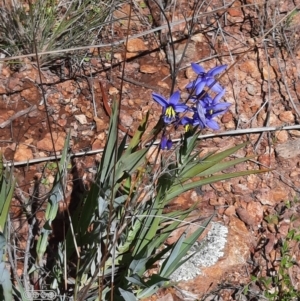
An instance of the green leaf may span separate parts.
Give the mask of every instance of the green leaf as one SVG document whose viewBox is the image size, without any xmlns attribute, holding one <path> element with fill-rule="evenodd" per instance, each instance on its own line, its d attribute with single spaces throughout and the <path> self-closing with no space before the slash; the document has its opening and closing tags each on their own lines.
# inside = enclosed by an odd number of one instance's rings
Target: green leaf
<svg viewBox="0 0 300 301">
<path fill-rule="evenodd" d="M 178 196 L 182 193 L 194 188 L 213 183 L 233 178 L 252 174 L 256 174 L 266 172 L 270 170 L 249 170 L 247 171 L 243 171 L 226 174 L 217 175 L 202 179 L 191 183 L 183 184 L 180 183 L 172 186 L 166 195 L 166 201 L 169 202 L 174 198 Z"/>
<path fill-rule="evenodd" d="M 0 290 L 0 296 L 1 300 L 9 301 L 13 301 L 12 288 L 12 284 L 9 271 L 6 269 L 6 265 L 3 257 L 4 257 L 5 250 L 6 244 L 6 240 L 3 234 L 1 232 L 0 235 L 0 285 L 2 286 L 2 290 Z"/>
<path fill-rule="evenodd" d="M 136 301 L 138 300 L 132 292 L 124 290 L 125 289 L 119 288 L 120 293 L 121 295 L 125 300 L 126 301 Z"/>
<path fill-rule="evenodd" d="M 98 171 L 99 179 L 101 183 L 104 183 L 107 178 L 110 174 L 113 167 L 115 163 L 115 154 L 117 139 L 118 114 L 118 102 L 114 100 L 112 108 L 112 114 L 110 119 L 110 123 L 108 137 L 103 153 L 100 166 L 99 167 Z"/>
<path fill-rule="evenodd" d="M 149 148 L 145 148 L 135 152 L 131 154 L 125 158 L 122 157 L 116 166 L 116 175 L 115 180 L 116 182 L 120 180 L 124 173 L 131 175 L 141 164 L 145 160 L 145 156 Z"/>
<path fill-rule="evenodd" d="M 187 170 L 186 169 L 182 172 L 178 176 L 182 182 L 192 178 L 197 176 L 202 172 L 210 168 L 218 163 L 222 160 L 234 153 L 238 150 L 248 144 L 244 143 L 226 150 L 208 157 L 206 159 L 204 162 L 196 162 L 190 165 L 192 166 Z"/>
<path fill-rule="evenodd" d="M 213 216 L 210 218 L 193 233 L 188 237 L 186 239 L 186 233 L 184 232 L 171 250 L 170 254 L 163 264 L 160 271 L 160 275 L 164 277 L 168 277 L 186 261 L 189 259 L 182 260 L 190 249 L 206 228 L 208 224 L 209 224 L 213 217 Z"/>
<path fill-rule="evenodd" d="M 0 151 L 0 231 L 3 232 L 4 230 L 7 219 L 8 213 L 9 213 L 10 205 L 13 195 L 16 181 L 13 175 L 13 172 L 11 171 L 7 168 L 7 170 L 4 169 L 2 153 Z"/>
</svg>

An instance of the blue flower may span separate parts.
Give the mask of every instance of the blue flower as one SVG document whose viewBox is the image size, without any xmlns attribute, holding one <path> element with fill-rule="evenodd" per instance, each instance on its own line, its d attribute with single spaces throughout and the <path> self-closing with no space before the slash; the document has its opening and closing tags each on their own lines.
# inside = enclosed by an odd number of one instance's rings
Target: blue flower
<svg viewBox="0 0 300 301">
<path fill-rule="evenodd" d="M 164 123 L 169 124 L 176 119 L 176 114 L 184 112 L 189 109 L 187 105 L 179 103 L 178 103 L 180 99 L 180 95 L 179 90 L 171 95 L 169 101 L 168 101 L 162 96 L 156 93 L 153 93 L 152 96 L 155 101 L 163 107 Z"/>
<path fill-rule="evenodd" d="M 217 122 L 212 118 L 214 118 L 225 113 L 229 108 L 231 104 L 226 102 L 222 103 L 219 102 L 220 98 L 224 95 L 225 91 L 225 90 L 220 93 L 213 99 L 208 95 L 205 95 L 205 97 L 197 102 L 196 109 L 197 112 L 194 117 L 194 120 L 198 122 L 200 127 L 203 128 L 208 127 L 214 130 L 218 130 L 219 126 Z"/>
<path fill-rule="evenodd" d="M 207 72 L 205 72 L 204 68 L 194 63 L 191 63 L 192 68 L 194 72 L 198 75 L 197 79 L 193 81 L 186 86 L 187 89 L 195 88 L 195 94 L 198 95 L 202 92 L 205 86 L 211 88 L 213 92 L 219 93 L 223 90 L 222 86 L 217 82 L 216 83 L 215 76 L 217 75 L 223 71 L 227 68 L 227 65 L 225 65 L 217 66 L 211 69 Z"/>
<path fill-rule="evenodd" d="M 166 147 L 168 151 L 169 150 L 170 150 L 172 146 L 173 143 L 171 139 L 167 139 L 166 136 L 163 136 L 161 140 L 160 147 L 160 149 L 164 150 Z"/>
</svg>

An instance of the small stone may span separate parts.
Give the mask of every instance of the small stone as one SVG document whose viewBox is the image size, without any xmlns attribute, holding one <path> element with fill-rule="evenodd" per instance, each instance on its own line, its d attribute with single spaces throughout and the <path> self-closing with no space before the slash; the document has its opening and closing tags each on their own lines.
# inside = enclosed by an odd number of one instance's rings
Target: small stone
<svg viewBox="0 0 300 301">
<path fill-rule="evenodd" d="M 194 79 L 195 77 L 195 73 L 191 67 L 190 67 L 186 69 L 186 75 L 187 79 Z"/>
<path fill-rule="evenodd" d="M 45 138 L 37 142 L 37 148 L 42 150 L 49 151 L 54 151 L 53 144 L 50 133 L 46 134 Z M 63 149 L 65 141 L 65 136 L 67 135 L 63 132 L 59 132 L 57 133 L 53 132 L 52 135 L 53 135 L 53 139 L 55 146 L 55 151 L 60 151 Z"/>
<path fill-rule="evenodd" d="M 263 67 L 263 73 L 264 79 L 268 80 L 267 79 L 273 80 L 277 78 L 275 77 L 277 77 L 275 72 L 273 68 L 270 66 L 268 67 Z"/>
<path fill-rule="evenodd" d="M 145 65 L 141 65 L 140 70 L 143 73 L 152 74 L 158 72 L 159 68 L 158 67 L 154 65 L 144 64 Z"/>
<path fill-rule="evenodd" d="M 300 139 L 295 139 L 295 140 L 284 143 L 277 146 L 276 147 L 276 154 L 280 157 L 284 158 L 285 159 L 293 158 L 300 154 Z"/>
<path fill-rule="evenodd" d="M 251 77 L 255 78 L 256 76 L 260 74 L 259 70 L 257 66 L 254 61 L 246 60 L 248 61 L 243 62 L 239 67 L 241 71 L 248 73 Z"/>
<path fill-rule="evenodd" d="M 289 132 L 292 136 L 296 137 L 300 137 L 300 130 L 290 130 Z"/>
<path fill-rule="evenodd" d="M 157 85 L 163 88 L 168 89 L 170 88 L 168 84 L 166 82 L 160 81 L 156 84 L 159 84 Z"/>
<path fill-rule="evenodd" d="M 33 154 L 31 149 L 29 148 L 18 148 L 15 153 L 14 156 L 14 160 L 18 162 L 25 161 L 29 160 L 33 158 Z"/>
<path fill-rule="evenodd" d="M 133 118 L 125 112 L 121 111 L 120 114 L 120 118 L 121 122 L 124 126 L 129 127 L 133 124 Z"/>
<path fill-rule="evenodd" d="M 206 40 L 205 35 L 203 33 L 199 33 L 194 35 L 191 37 L 191 39 L 192 41 L 197 42 L 202 42 Z"/>
<path fill-rule="evenodd" d="M 231 216 L 236 214 L 236 210 L 235 206 L 232 205 L 230 206 L 225 210 L 224 214 L 227 216 Z"/>
<path fill-rule="evenodd" d="M 127 47 L 127 51 L 130 52 L 135 52 L 144 51 L 148 50 L 148 47 L 147 47 L 142 39 L 136 38 L 137 39 L 132 39 L 128 40 Z"/>
<path fill-rule="evenodd" d="M 82 131 L 81 133 L 83 137 L 87 136 L 92 137 L 94 136 L 94 131 L 92 130 L 84 130 L 86 131 Z"/>
<path fill-rule="evenodd" d="M 294 123 L 295 119 L 294 115 L 292 111 L 286 111 L 279 114 L 279 119 L 284 122 L 287 123 Z"/>
<path fill-rule="evenodd" d="M 80 115 L 76 115 L 74 116 L 77 121 L 81 124 L 83 125 L 88 123 L 85 115 L 81 114 Z"/>
<path fill-rule="evenodd" d="M 93 142 L 92 146 L 92 150 L 94 150 L 101 149 L 103 145 L 103 141 L 98 139 L 97 139 Z"/>
<path fill-rule="evenodd" d="M 256 90 L 252 84 L 247 84 L 246 88 L 246 92 L 247 91 L 249 95 L 254 96 L 256 94 Z"/>
<path fill-rule="evenodd" d="M 120 53 L 116 53 L 113 55 L 116 60 L 121 61 L 122 61 L 122 54 Z"/>
<path fill-rule="evenodd" d="M 126 59 L 130 59 L 138 56 L 140 54 L 137 52 L 132 52 L 134 53 L 126 52 Z"/>
<path fill-rule="evenodd" d="M 287 141 L 288 141 L 289 138 L 288 133 L 286 130 L 283 130 L 275 133 L 275 137 L 277 138 L 277 142 L 279 143 L 283 143 Z"/>
<path fill-rule="evenodd" d="M 19 91 L 21 91 L 23 87 L 23 82 L 18 78 L 14 77 L 10 77 L 8 80 L 7 87 L 10 91 L 14 92 Z"/>
<path fill-rule="evenodd" d="M 243 15 L 241 10 L 237 8 L 233 7 L 227 9 L 228 14 L 232 17 L 242 17 Z"/>
<path fill-rule="evenodd" d="M 227 111 L 222 117 L 221 119 L 222 123 L 227 123 L 233 120 L 233 114 L 229 111 Z"/>
<path fill-rule="evenodd" d="M 256 226 L 256 221 L 254 216 L 250 215 L 248 211 L 246 209 L 242 208 L 237 208 L 236 211 L 237 214 L 242 221 L 249 226 L 252 227 Z"/>
<path fill-rule="evenodd" d="M 291 177 L 298 177 L 299 175 L 299 171 L 293 171 L 288 175 Z"/>
<path fill-rule="evenodd" d="M 62 127 L 65 127 L 67 123 L 67 119 L 59 119 L 57 122 L 58 125 Z"/>
<path fill-rule="evenodd" d="M 96 131 L 99 132 L 105 128 L 105 122 L 101 119 L 97 117 L 94 117 L 94 121 L 96 122 Z"/>
<path fill-rule="evenodd" d="M 119 93 L 119 90 L 118 89 L 114 87 L 110 87 L 108 92 L 110 96 L 111 95 L 115 95 Z"/>
</svg>

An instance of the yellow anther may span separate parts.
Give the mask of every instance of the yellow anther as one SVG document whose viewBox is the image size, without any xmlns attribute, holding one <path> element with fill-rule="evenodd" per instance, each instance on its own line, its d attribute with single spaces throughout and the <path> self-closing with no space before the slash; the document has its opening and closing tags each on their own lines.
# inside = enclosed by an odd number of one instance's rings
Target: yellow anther
<svg viewBox="0 0 300 301">
<path fill-rule="evenodd" d="M 187 132 L 191 131 L 193 127 L 191 126 L 193 125 L 187 124 L 185 126 L 185 132 Z"/>
<path fill-rule="evenodd" d="M 165 117 L 171 118 L 175 118 L 176 114 L 176 113 L 173 108 L 174 107 L 170 106 L 166 109 L 165 115 L 167 116 Z"/>
</svg>

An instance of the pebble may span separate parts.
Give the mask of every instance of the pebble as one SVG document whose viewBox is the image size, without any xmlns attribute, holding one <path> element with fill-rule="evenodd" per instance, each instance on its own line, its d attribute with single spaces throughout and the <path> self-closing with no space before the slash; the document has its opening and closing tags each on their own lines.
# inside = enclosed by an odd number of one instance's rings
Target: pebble
<svg viewBox="0 0 300 301">
<path fill-rule="evenodd" d="M 286 123 L 294 123 L 295 119 L 294 115 L 292 111 L 284 111 L 286 112 L 281 112 L 278 117 L 279 117 L 280 120 Z"/>
<path fill-rule="evenodd" d="M 76 115 L 74 116 L 77 121 L 81 124 L 83 125 L 88 123 L 85 115 L 81 114 L 80 115 Z"/>
<path fill-rule="evenodd" d="M 141 65 L 140 68 L 140 72 L 148 74 L 152 74 L 158 72 L 159 70 L 159 68 L 158 67 L 154 65 L 144 64 L 145 65 Z"/>
<path fill-rule="evenodd" d="M 128 40 L 127 47 L 127 51 L 130 52 L 135 52 L 144 51 L 148 50 L 148 47 L 147 47 L 142 39 L 136 38 L 137 39 L 132 39 Z"/>
</svg>

